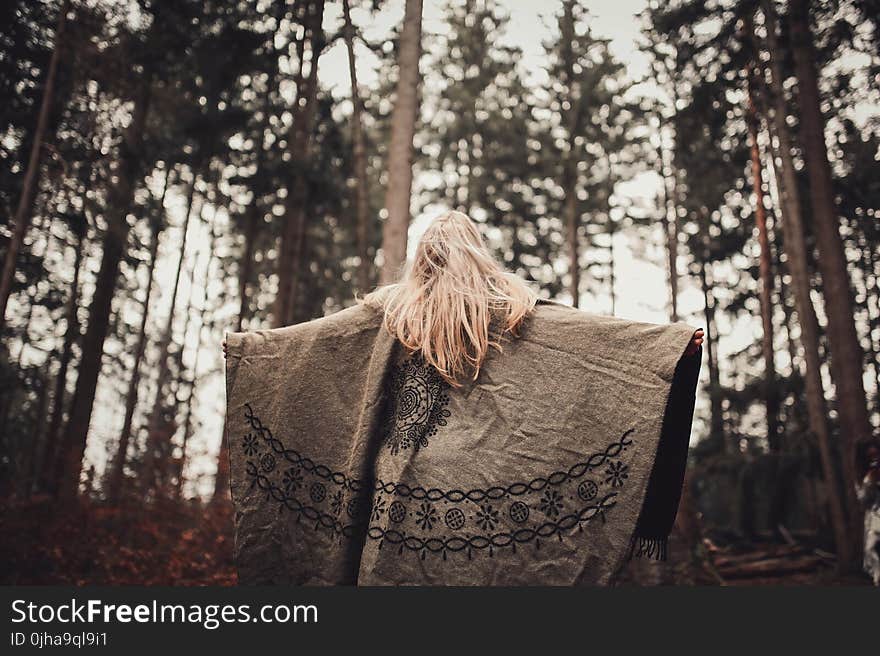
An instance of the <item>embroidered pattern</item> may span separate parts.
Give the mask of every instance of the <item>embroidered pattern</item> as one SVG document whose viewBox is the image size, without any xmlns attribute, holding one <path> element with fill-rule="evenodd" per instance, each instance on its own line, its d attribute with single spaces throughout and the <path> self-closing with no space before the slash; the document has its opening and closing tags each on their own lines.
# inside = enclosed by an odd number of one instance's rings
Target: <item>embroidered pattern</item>
<svg viewBox="0 0 880 656">
<path fill-rule="evenodd" d="M 449 402 L 448 390 L 449 385 L 436 371 L 433 367 L 426 365 L 421 355 L 414 355 L 399 365 L 392 368 L 389 374 L 387 389 L 387 398 L 390 405 L 387 422 L 384 433 L 384 443 L 394 454 L 411 447 L 416 451 L 428 445 L 428 438 L 433 436 L 439 427 L 447 424 L 446 418 L 450 416 L 450 412 L 446 407 Z"/>
<path fill-rule="evenodd" d="M 583 529 L 594 519 L 605 523 L 607 513 L 615 506 L 618 493 L 628 480 L 629 466 L 622 457 L 633 442 L 631 429 L 596 453 L 562 471 L 511 484 L 465 490 L 430 488 L 377 480 L 369 490 L 364 483 L 315 462 L 293 449 L 288 449 L 254 413 L 249 403 L 244 406 L 247 431 L 240 444 L 246 459 L 245 472 L 254 487 L 294 515 L 297 524 L 304 518 L 333 538 L 340 540 L 364 533 L 381 548 L 387 544 L 403 551 L 440 555 L 445 560 L 449 554 L 462 552 L 470 559 L 475 551 L 493 555 L 496 549 L 512 548 L 529 543 L 540 549 L 541 540 L 555 537 L 561 541 L 564 536 Z"/>
</svg>

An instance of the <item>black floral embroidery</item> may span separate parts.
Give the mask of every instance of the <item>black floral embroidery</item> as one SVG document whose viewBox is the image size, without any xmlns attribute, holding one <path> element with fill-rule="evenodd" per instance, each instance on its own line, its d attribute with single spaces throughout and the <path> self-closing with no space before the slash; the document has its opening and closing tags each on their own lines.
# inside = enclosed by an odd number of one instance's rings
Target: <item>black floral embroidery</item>
<svg viewBox="0 0 880 656">
<path fill-rule="evenodd" d="M 301 469 L 298 467 L 290 467 L 285 470 L 282 480 L 285 492 L 291 494 L 301 487 L 303 483 L 303 477 Z"/>
<path fill-rule="evenodd" d="M 252 456 L 256 454 L 259 450 L 258 437 L 251 433 L 249 433 L 243 437 L 242 444 L 245 455 Z"/>
<path fill-rule="evenodd" d="M 559 491 L 555 490 L 546 490 L 539 503 L 539 507 L 542 512 L 549 517 L 558 516 L 563 506 L 563 498 Z"/>
<path fill-rule="evenodd" d="M 448 384 L 436 371 L 433 367 L 426 365 L 423 358 L 417 354 L 392 369 L 388 377 L 387 396 L 390 407 L 387 413 L 384 442 L 393 454 L 411 447 L 415 450 L 428 446 L 428 438 L 437 432 L 438 427 L 446 425 L 451 412 L 445 407 L 449 404 Z"/>
<path fill-rule="evenodd" d="M 338 516 L 340 513 L 344 505 L 344 494 L 341 490 L 336 492 L 332 496 L 330 504 L 333 514 Z"/>
<path fill-rule="evenodd" d="M 371 512 L 371 517 L 373 521 L 377 521 L 381 519 L 382 514 L 386 511 L 386 502 L 384 498 L 380 495 L 373 504 Z"/>
<path fill-rule="evenodd" d="M 617 461 L 609 464 L 606 474 L 605 483 L 608 484 L 610 483 L 612 487 L 622 487 L 625 481 L 628 477 L 628 466 L 619 461 Z"/>
<path fill-rule="evenodd" d="M 428 530 L 432 529 L 438 518 L 436 510 L 431 503 L 423 502 L 416 512 L 417 522 L 418 526 L 424 530 Z"/>
<path fill-rule="evenodd" d="M 343 539 L 366 535 L 381 547 L 386 543 L 398 550 L 443 556 L 444 561 L 449 554 L 464 553 L 469 559 L 476 551 L 492 556 L 495 551 L 529 543 L 538 549 L 542 540 L 573 535 L 597 519 L 604 521 L 609 511 L 614 508 L 619 489 L 625 486 L 629 471 L 623 455 L 633 443 L 631 429 L 605 447 L 567 468 L 528 480 L 474 489 L 444 489 L 378 480 L 367 484 L 316 462 L 283 444 L 246 404 L 245 418 L 251 430 L 242 440 L 242 451 L 247 455 L 256 455 L 263 449 L 272 459 L 272 466 L 265 457 L 245 462 L 245 472 L 254 487 L 295 515 L 297 525 L 304 517 L 313 528 Z M 598 484 L 586 475 L 604 470 L 603 482 L 608 486 L 602 494 Z M 566 498 L 584 504 L 570 510 L 566 509 Z M 414 512 L 407 512 L 407 498 L 417 504 Z M 296 497 L 300 489 L 309 492 L 305 500 Z M 443 511 L 437 508 L 442 504 L 454 504 Z M 278 468 L 278 461 L 286 461 L 289 466 Z M 541 514 L 531 513 L 530 509 L 539 509 Z"/>
<path fill-rule="evenodd" d="M 482 504 L 476 514 L 476 523 L 483 531 L 493 531 L 498 524 L 499 518 L 499 512 L 490 505 L 488 504 Z"/>
</svg>

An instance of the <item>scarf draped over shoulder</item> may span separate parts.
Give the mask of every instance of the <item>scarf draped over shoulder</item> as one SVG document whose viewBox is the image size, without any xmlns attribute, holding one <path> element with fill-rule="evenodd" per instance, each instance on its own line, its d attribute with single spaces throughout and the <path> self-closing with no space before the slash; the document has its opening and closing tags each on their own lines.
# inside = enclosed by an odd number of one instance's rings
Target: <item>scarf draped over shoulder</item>
<svg viewBox="0 0 880 656">
<path fill-rule="evenodd" d="M 630 554 L 663 559 L 680 498 L 701 356 L 683 355 L 695 329 L 687 324 L 656 325 L 585 313 L 553 302 L 539 302 L 517 336 L 505 336 L 502 353 L 491 351 L 476 380 L 453 388 L 417 355 L 407 354 L 383 326 L 381 310 L 361 304 L 321 319 L 279 329 L 228 334 L 226 427 L 235 515 L 235 557 L 241 583 L 323 585 L 608 585 Z"/>
</svg>

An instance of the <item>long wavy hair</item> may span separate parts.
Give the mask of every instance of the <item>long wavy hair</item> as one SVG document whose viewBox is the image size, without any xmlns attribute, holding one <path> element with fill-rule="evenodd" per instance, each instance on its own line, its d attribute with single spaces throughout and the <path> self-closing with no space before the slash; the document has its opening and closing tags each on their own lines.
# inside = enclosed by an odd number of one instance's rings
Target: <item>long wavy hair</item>
<svg viewBox="0 0 880 656">
<path fill-rule="evenodd" d="M 502 350 L 501 339 L 506 332 L 516 337 L 523 321 L 534 308 L 538 296 L 520 278 L 504 270 L 487 249 L 475 223 L 463 212 L 450 211 L 433 219 L 418 243 L 414 258 L 398 283 L 381 286 L 360 301 L 383 309 L 385 326 L 411 353 L 418 352 L 450 385 L 459 386 L 465 377 L 476 379 L 490 348 Z"/>
</svg>

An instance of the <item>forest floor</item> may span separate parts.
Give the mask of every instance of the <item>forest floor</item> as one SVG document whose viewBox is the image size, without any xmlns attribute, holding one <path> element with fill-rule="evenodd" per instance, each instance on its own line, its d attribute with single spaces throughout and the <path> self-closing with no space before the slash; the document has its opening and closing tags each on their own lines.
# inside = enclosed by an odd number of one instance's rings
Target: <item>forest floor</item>
<svg viewBox="0 0 880 656">
<path fill-rule="evenodd" d="M 4 503 L 0 514 L 0 584 L 113 585 L 236 585 L 237 577 L 232 558 L 232 502 L 210 506 L 171 503 L 153 506 L 146 512 L 142 506 L 119 507 L 82 503 L 60 508 L 47 497 Z"/>
<path fill-rule="evenodd" d="M 703 539 L 697 549 L 691 549 L 675 531 L 671 537 L 666 562 L 634 559 L 627 564 L 617 582 L 621 585 L 650 586 L 660 585 L 759 586 L 870 585 L 869 577 L 861 575 L 841 575 L 836 572 L 834 555 L 809 545 L 796 542 L 766 542 L 719 545 Z"/>
<path fill-rule="evenodd" d="M 0 584 L 37 585 L 236 585 L 237 577 L 232 557 L 232 509 L 230 503 L 213 506 L 172 503 L 152 507 L 147 513 L 142 506 L 117 507 L 86 503 L 60 508 L 47 497 L 0 503 Z M 835 572 L 833 555 L 805 545 L 772 543 L 719 546 L 706 541 L 694 551 L 677 531 L 670 540 L 668 562 L 634 559 L 623 569 L 619 585 L 719 585 L 742 586 L 804 585 L 868 585 L 867 577 L 839 577 Z"/>
</svg>

